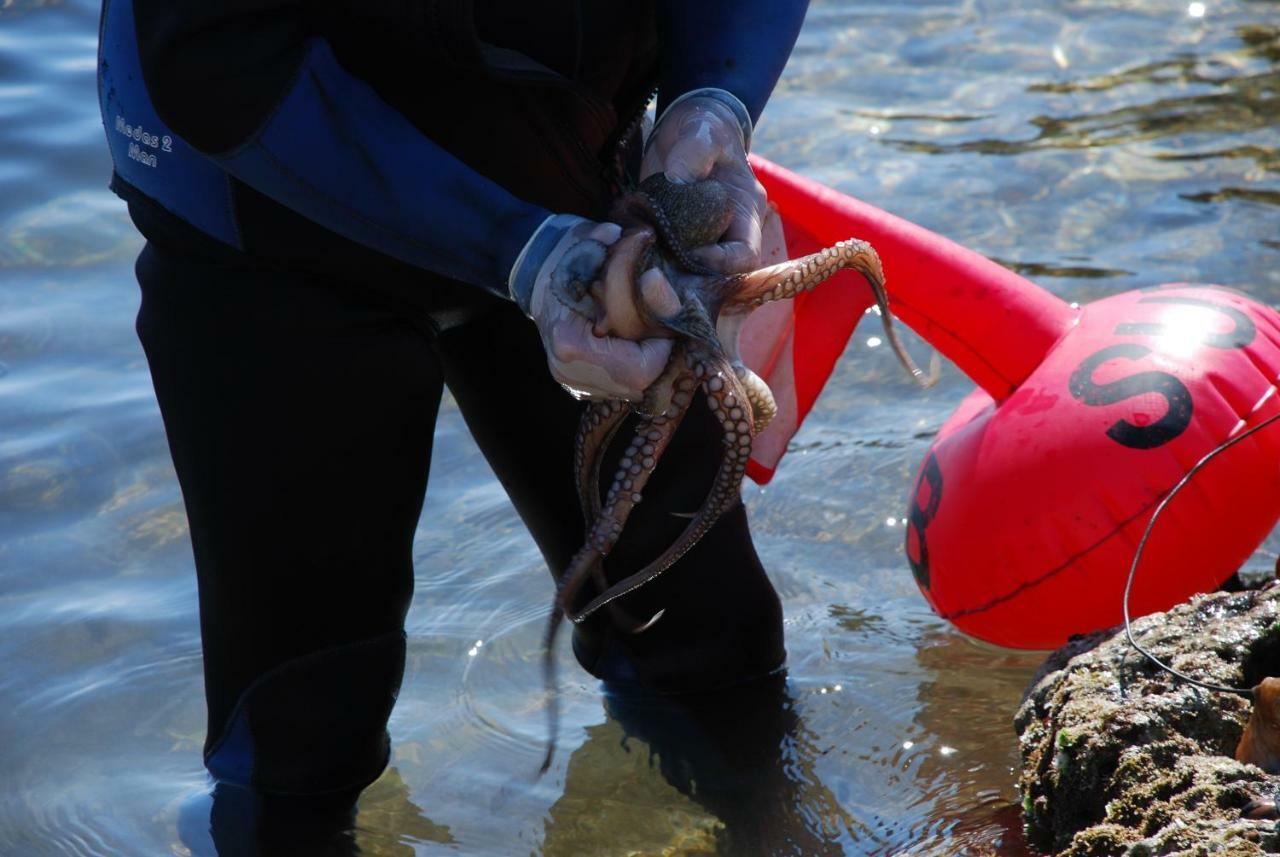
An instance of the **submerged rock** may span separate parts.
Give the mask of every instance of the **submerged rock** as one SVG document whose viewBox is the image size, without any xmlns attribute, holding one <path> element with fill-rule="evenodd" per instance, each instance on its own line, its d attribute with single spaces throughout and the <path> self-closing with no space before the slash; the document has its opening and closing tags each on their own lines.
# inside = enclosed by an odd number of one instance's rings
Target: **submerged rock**
<svg viewBox="0 0 1280 857">
<path fill-rule="evenodd" d="M 1036 848 L 1065 857 L 1177 855 L 1243 855 L 1280 853 L 1280 838 L 1275 821 L 1242 818 L 1242 810 L 1253 801 L 1274 801 L 1280 793 L 1280 778 L 1233 759 L 1252 707 L 1248 697 L 1203 690 L 1167 674 L 1130 647 L 1121 628 L 1076 638 L 1049 658 L 1034 679 L 1015 718 L 1022 759 L 1020 785 L 1029 842 Z M 1133 623 L 1136 639 L 1163 661 L 1203 682 L 1248 688 L 1267 676 L 1280 676 L 1280 584 L 1260 590 L 1198 596 L 1166 613 L 1145 617 Z"/>
</svg>

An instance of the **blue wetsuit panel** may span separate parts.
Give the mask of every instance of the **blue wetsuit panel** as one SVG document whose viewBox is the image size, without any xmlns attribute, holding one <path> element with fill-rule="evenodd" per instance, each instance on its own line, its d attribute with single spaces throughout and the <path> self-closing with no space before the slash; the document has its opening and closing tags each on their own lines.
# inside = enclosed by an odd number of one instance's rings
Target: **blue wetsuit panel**
<svg viewBox="0 0 1280 857">
<path fill-rule="evenodd" d="M 232 175 L 289 208 L 334 231 L 402 261 L 506 295 L 507 276 L 524 243 L 550 212 L 517 198 L 422 135 L 412 123 L 378 96 L 371 86 L 341 68 L 326 41 L 312 38 L 294 83 L 262 128 L 244 146 L 216 160 Z"/>
<path fill-rule="evenodd" d="M 99 99 L 108 142 L 116 175 L 166 209 L 217 240 L 239 249 L 241 245 L 231 204 L 229 177 L 220 167 L 185 142 L 161 122 L 146 90 L 135 36 L 132 0 L 105 0 L 99 52 Z"/>
<path fill-rule="evenodd" d="M 248 140 L 225 153 L 210 154 L 194 149 L 162 123 L 145 86 L 137 45 L 133 0 L 108 0 L 104 12 L 99 78 L 101 105 L 117 176 L 199 230 L 242 250 L 231 200 L 232 177 L 321 226 L 398 260 L 505 295 L 507 275 L 526 240 L 551 212 L 517 198 L 423 135 L 408 119 L 384 101 L 371 85 L 344 70 L 325 40 L 310 38 L 295 76 L 270 115 Z M 787 0 L 777 6 L 763 0 L 738 0 L 732 26 L 714 26 L 709 8 L 665 0 L 664 95 L 673 96 L 694 86 L 721 86 L 741 96 L 757 116 L 787 57 L 804 12 L 805 0 Z M 695 34 L 709 45 L 689 43 Z"/>
<path fill-rule="evenodd" d="M 660 109 L 685 92 L 702 87 L 717 87 L 730 91 L 743 101 L 753 120 L 757 121 L 790 55 L 806 13 L 809 0 L 702 0 L 696 3 L 685 0 L 660 0 L 662 67 Z"/>
</svg>

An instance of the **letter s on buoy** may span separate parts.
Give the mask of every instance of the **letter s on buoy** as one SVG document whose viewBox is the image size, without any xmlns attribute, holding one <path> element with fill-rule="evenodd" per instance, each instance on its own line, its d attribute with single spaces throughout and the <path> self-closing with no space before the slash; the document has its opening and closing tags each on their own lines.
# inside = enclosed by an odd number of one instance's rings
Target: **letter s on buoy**
<svg viewBox="0 0 1280 857">
<path fill-rule="evenodd" d="M 1204 333 L 1201 340 L 1208 346 L 1222 349 L 1241 348 L 1250 344 L 1256 336 L 1256 325 L 1245 313 L 1233 307 L 1207 300 L 1181 295 L 1156 295 L 1140 298 L 1138 303 L 1156 303 L 1192 306 L 1214 310 L 1228 317 L 1233 323 L 1233 329 L 1222 333 Z M 1119 335 L 1143 335 L 1158 336 L 1165 332 L 1167 326 L 1162 323 L 1131 322 L 1118 324 L 1114 332 Z"/>
<path fill-rule="evenodd" d="M 1106 435 L 1118 443 L 1134 449 L 1151 449 L 1166 444 L 1181 434 L 1191 422 L 1193 411 L 1192 396 L 1187 387 L 1174 375 L 1160 371 L 1146 371 L 1103 384 L 1094 383 L 1092 375 L 1102 365 L 1112 359 L 1137 360 L 1151 353 L 1151 348 L 1134 343 L 1119 343 L 1101 349 L 1083 360 L 1069 378 L 1068 389 L 1073 397 L 1088 406 L 1105 406 L 1142 394 L 1157 393 L 1167 400 L 1167 411 L 1162 417 L 1149 425 L 1141 426 L 1120 419 L 1107 429 Z"/>
</svg>

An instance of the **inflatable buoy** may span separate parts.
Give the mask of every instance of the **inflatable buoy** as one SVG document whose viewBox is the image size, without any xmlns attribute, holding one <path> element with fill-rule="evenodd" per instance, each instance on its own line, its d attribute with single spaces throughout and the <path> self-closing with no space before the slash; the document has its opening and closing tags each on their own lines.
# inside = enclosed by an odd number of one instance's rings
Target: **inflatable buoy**
<svg viewBox="0 0 1280 857">
<path fill-rule="evenodd" d="M 979 384 L 942 427 L 921 467 L 909 505 L 906 552 L 916 580 L 934 610 L 964 632 L 993 643 L 1020 648 L 1054 648 L 1076 634 L 1120 623 L 1123 586 L 1139 539 L 1155 507 L 1188 470 L 1219 445 L 1280 410 L 1280 313 L 1224 288 L 1175 284 L 1120 294 L 1077 308 L 992 262 L 928 231 L 757 159 L 753 165 L 784 217 L 825 243 L 854 234 L 874 244 L 884 261 L 893 311 Z M 1197 592 L 1215 589 L 1235 572 L 1280 519 L 1280 429 L 1251 436 L 1208 465 L 1170 504 L 1151 535 L 1130 600 L 1134 616 L 1165 609 Z"/>
</svg>

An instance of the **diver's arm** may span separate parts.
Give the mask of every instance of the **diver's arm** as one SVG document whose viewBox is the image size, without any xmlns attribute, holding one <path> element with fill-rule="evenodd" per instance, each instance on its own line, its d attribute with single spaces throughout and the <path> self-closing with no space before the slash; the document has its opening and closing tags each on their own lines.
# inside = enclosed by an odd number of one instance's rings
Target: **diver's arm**
<svg viewBox="0 0 1280 857">
<path fill-rule="evenodd" d="M 804 18 L 808 0 L 706 0 L 702 2 L 660 0 L 661 72 L 657 125 L 647 141 L 641 168 L 641 178 L 660 172 L 679 184 L 714 177 L 729 190 L 731 216 L 727 230 L 715 244 L 692 251 L 703 263 L 726 273 L 749 271 L 760 265 L 763 220 L 769 212 L 766 194 L 746 160 L 753 127 L 787 61 Z"/>
<path fill-rule="evenodd" d="M 312 6 L 297 0 L 244 0 L 210 4 L 179 0 L 135 0 L 139 48 L 148 89 L 162 119 L 188 142 L 245 184 L 334 232 L 403 261 L 507 296 L 507 278 L 521 249 L 550 212 L 515 197 L 428 139 L 363 81 L 347 72 L 337 61 L 326 42 L 308 32 Z"/>
<path fill-rule="evenodd" d="M 687 92 L 706 87 L 721 89 L 734 94 L 745 106 L 753 123 L 758 119 L 791 53 L 807 9 L 808 0 L 659 0 L 659 19 L 661 46 L 661 74 L 658 109 L 660 114 L 670 102 Z"/>
<path fill-rule="evenodd" d="M 432 142 L 361 80 L 343 70 L 325 41 L 310 34 L 302 0 L 239 0 L 201 5 L 187 0 L 134 0 L 144 75 L 154 104 L 164 123 L 242 182 L 331 230 L 388 255 L 514 299 L 539 329 L 553 377 L 577 394 L 638 400 L 667 364 L 671 342 L 594 336 L 590 319 L 569 310 L 550 285 L 560 265 L 589 281 L 620 232 L 619 227 L 551 213 L 518 199 Z M 372 13 L 392 12 L 397 0 L 381 0 Z"/>
</svg>

